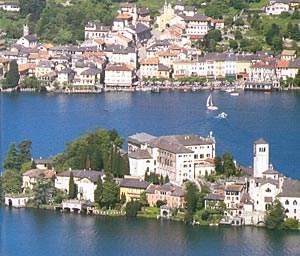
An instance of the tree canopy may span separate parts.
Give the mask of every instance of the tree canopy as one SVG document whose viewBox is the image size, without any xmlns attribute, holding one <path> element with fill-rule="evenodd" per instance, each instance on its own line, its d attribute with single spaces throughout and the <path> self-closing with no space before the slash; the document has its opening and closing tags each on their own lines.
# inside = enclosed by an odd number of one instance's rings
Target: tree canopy
<svg viewBox="0 0 300 256">
<path fill-rule="evenodd" d="M 13 88 L 17 86 L 19 82 L 20 77 L 18 68 L 18 64 L 17 64 L 16 60 L 12 60 L 10 63 L 9 67 L 9 71 L 6 74 L 5 78 L 3 82 L 3 88 Z"/>
<path fill-rule="evenodd" d="M 112 174 L 116 177 L 121 177 L 129 172 L 128 161 L 128 155 L 121 155 L 120 150 L 123 141 L 115 130 L 98 129 L 94 132 L 90 132 L 67 144 L 66 149 L 54 158 L 54 165 L 56 169 L 60 171 L 70 169 L 83 169 L 104 170 Z"/>
</svg>

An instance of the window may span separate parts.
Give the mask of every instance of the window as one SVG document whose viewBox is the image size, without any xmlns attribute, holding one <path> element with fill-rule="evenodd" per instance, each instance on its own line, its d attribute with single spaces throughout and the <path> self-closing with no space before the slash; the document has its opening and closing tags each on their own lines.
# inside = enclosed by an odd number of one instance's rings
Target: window
<svg viewBox="0 0 300 256">
<path fill-rule="evenodd" d="M 285 202 L 285 205 L 289 205 L 289 201 L 287 199 Z"/>
<path fill-rule="evenodd" d="M 295 199 L 293 202 L 293 205 L 297 205 L 297 201 Z"/>
<path fill-rule="evenodd" d="M 272 189 L 268 188 L 267 187 L 266 192 L 271 192 L 271 190 Z"/>
</svg>

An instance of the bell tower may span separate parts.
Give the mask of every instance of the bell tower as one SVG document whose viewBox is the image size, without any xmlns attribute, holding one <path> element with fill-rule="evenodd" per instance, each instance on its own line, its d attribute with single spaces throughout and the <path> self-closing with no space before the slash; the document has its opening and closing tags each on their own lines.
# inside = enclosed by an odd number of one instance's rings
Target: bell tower
<svg viewBox="0 0 300 256">
<path fill-rule="evenodd" d="M 262 178 L 263 176 L 263 172 L 267 171 L 269 168 L 269 144 L 262 138 L 254 142 L 253 151 L 253 173 L 254 177 Z"/>
</svg>

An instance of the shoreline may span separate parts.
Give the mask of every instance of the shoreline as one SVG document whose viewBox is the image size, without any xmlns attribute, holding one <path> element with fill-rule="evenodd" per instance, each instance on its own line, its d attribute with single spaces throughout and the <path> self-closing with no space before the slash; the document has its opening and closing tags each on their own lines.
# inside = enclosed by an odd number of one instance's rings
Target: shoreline
<svg viewBox="0 0 300 256">
<path fill-rule="evenodd" d="M 175 218 L 152 217 L 150 216 L 139 216 L 139 214 L 135 217 L 128 217 L 125 215 L 94 214 L 83 213 L 79 213 L 65 212 L 59 211 L 50 207 L 44 207 L 40 208 L 36 207 L 25 207 L 19 208 L 13 207 L 9 207 L 3 204 L 4 205 L 0 205 L 0 208 L 3 208 L 9 210 L 17 210 L 26 209 L 24 210 L 33 209 L 42 212 L 42 211 L 55 212 L 61 214 L 86 216 L 97 217 L 107 217 L 125 219 L 123 218 L 128 218 L 132 220 L 139 220 L 137 219 L 145 220 L 149 219 L 150 220 L 175 222 L 194 227 L 199 227 L 199 228 L 203 227 L 210 228 L 244 228 L 248 227 L 255 228 L 262 228 L 266 230 L 270 230 L 264 225 L 238 225 L 240 226 L 222 224 L 218 223 L 218 224 L 211 223 L 207 224 L 202 224 L 194 222 L 195 223 L 187 223 L 182 220 Z M 291 232 L 295 231 L 299 232 L 300 231 L 300 227 L 296 229 L 272 229 L 277 231 L 281 230 L 285 232 L 287 231 L 291 231 Z"/>
</svg>

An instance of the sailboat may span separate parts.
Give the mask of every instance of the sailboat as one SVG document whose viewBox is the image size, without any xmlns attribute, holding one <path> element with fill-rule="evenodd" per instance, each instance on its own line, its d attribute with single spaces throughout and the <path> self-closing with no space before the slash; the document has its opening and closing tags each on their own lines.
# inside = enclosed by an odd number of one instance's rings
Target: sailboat
<svg viewBox="0 0 300 256">
<path fill-rule="evenodd" d="M 218 110 L 218 107 L 213 105 L 212 98 L 212 96 L 211 93 L 207 99 L 207 101 L 206 105 L 208 110 L 213 110 L 211 111 Z"/>
</svg>

